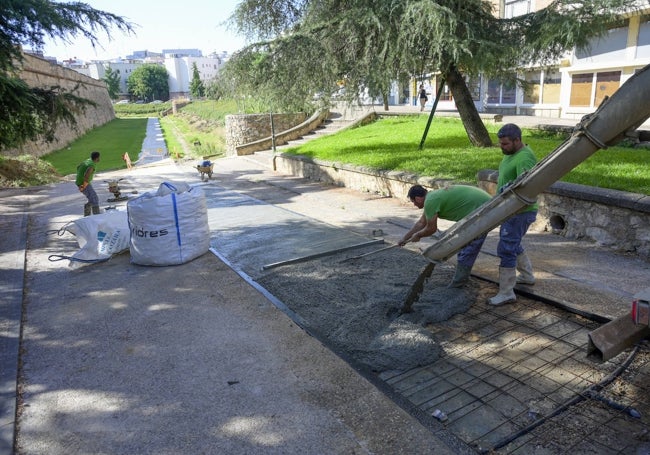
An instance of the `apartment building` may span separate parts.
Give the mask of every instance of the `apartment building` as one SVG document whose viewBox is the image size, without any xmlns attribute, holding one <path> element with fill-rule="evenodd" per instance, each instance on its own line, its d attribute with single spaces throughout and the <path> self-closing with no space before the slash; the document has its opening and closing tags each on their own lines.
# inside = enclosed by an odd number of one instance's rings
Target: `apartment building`
<svg viewBox="0 0 650 455">
<path fill-rule="evenodd" d="M 164 65 L 169 74 L 169 85 L 170 99 L 190 97 L 190 84 L 192 80 L 194 64 L 197 67 L 200 78 L 204 84 L 217 76 L 220 69 L 224 62 L 223 55 L 213 54 L 207 57 L 199 56 L 193 56 L 170 53 L 165 55 Z"/>
<path fill-rule="evenodd" d="M 120 76 L 120 98 L 128 98 L 127 80 L 131 73 L 139 66 L 143 64 L 143 60 L 129 59 L 124 59 L 122 60 L 98 61 L 86 62 L 76 66 L 63 65 L 95 79 L 102 79 L 106 76 L 106 71 L 109 67 Z"/>
<path fill-rule="evenodd" d="M 212 53 L 206 57 L 197 49 L 166 49 L 159 53 L 144 51 L 136 51 L 124 59 L 118 59 L 103 61 L 84 62 L 73 60 L 62 62 L 62 65 L 93 78 L 103 80 L 109 67 L 120 76 L 120 98 L 125 99 L 129 98 L 127 81 L 132 72 L 138 67 L 144 64 L 159 64 L 165 67 L 169 75 L 169 99 L 188 97 L 190 92 L 189 88 L 193 73 L 193 64 L 196 63 L 201 80 L 206 83 L 215 77 L 223 64 L 229 57 L 228 52 Z"/>
<path fill-rule="evenodd" d="M 621 22 L 604 36 L 593 40 L 585 49 L 568 51 L 559 61 L 549 67 L 530 67 L 516 69 L 517 75 L 528 83 L 526 91 L 520 86 L 482 77 L 467 81 L 479 112 L 484 112 L 578 119 L 595 110 L 605 97 L 609 96 L 637 71 L 650 63 L 650 2 L 643 0 L 644 10 L 621 16 Z M 503 18 L 514 17 L 547 7 L 551 0 L 492 0 L 496 14 Z M 438 109 L 455 109 L 452 95 L 445 85 L 438 103 Z M 434 76 L 425 82 L 431 93 L 437 93 L 439 80 Z M 416 90 L 412 87 L 412 97 Z"/>
</svg>

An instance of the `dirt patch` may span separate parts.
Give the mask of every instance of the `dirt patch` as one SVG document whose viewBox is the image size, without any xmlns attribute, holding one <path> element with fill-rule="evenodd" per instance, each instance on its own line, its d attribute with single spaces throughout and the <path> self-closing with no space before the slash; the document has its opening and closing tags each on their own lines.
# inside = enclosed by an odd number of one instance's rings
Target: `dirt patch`
<svg viewBox="0 0 650 455">
<path fill-rule="evenodd" d="M 343 256 L 329 257 L 281 267 L 257 279 L 259 283 L 307 322 L 311 328 L 329 341 L 335 350 L 346 353 L 374 371 L 405 370 L 432 363 L 440 356 L 440 346 L 431 332 L 426 329 L 427 325 L 449 319 L 453 315 L 465 312 L 476 302 L 479 287 L 475 282 L 461 289 L 447 288 L 455 269 L 450 264 L 438 264 L 425 284 L 423 292 L 410 313 L 402 314 L 401 309 L 412 285 L 427 264 L 424 258 L 409 251 L 397 249 L 353 261 L 342 262 Z"/>
<path fill-rule="evenodd" d="M 51 183 L 60 181 L 61 177 L 51 164 L 36 157 L 29 155 L 23 155 L 16 158 L 0 157 L 0 188 L 11 188 L 26 187 Z"/>
</svg>

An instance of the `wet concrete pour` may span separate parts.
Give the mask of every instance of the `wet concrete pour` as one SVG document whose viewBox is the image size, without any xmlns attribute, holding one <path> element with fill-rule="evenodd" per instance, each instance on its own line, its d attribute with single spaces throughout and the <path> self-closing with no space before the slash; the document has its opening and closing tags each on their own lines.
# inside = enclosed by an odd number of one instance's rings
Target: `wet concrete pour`
<svg viewBox="0 0 650 455">
<path fill-rule="evenodd" d="M 630 365 L 602 390 L 599 384 L 620 367 L 630 355 L 630 349 L 604 364 L 586 359 L 587 334 L 599 324 L 521 296 L 516 304 L 493 308 L 483 302 L 495 290 L 494 284 L 475 279 L 463 290 L 446 289 L 454 267 L 448 263 L 437 266 L 412 314 L 400 315 L 394 311 L 402 304 L 409 288 L 426 263 L 421 256 L 402 249 L 394 249 L 350 263 L 340 262 L 346 257 L 370 251 L 377 246 L 262 271 L 259 264 L 291 257 L 285 246 L 293 243 L 312 252 L 312 247 L 301 245 L 303 222 L 287 222 L 283 212 L 281 228 L 268 229 L 270 212 L 283 209 L 264 207 L 264 227 L 248 219 L 247 228 L 217 230 L 213 246 L 238 269 L 294 312 L 333 349 L 359 364 L 425 416 L 439 409 L 449 417 L 445 422 L 432 425 L 432 429 L 462 441 L 470 452 L 527 453 L 650 453 L 650 435 L 646 421 L 650 413 L 650 353 L 646 344 L 634 355 Z M 342 245 L 327 242 L 327 235 L 340 239 L 342 229 L 322 223 L 318 232 L 320 244 L 305 244 L 331 250 Z M 271 256 L 251 260 L 250 248 Z M 599 392 L 588 399 L 584 394 L 594 390 Z M 254 198 L 245 204 L 257 207 Z M 321 223 L 307 217 L 309 224 Z M 642 418 L 635 418 L 633 408 Z"/>
</svg>

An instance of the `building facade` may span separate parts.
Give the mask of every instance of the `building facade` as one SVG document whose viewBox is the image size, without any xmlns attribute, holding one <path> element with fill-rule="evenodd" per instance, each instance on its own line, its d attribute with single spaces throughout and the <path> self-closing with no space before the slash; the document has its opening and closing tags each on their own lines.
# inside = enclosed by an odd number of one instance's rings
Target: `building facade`
<svg viewBox="0 0 650 455">
<path fill-rule="evenodd" d="M 637 71 L 650 63 L 650 3 L 645 0 L 646 8 L 635 13 L 622 16 L 618 26 L 609 30 L 605 36 L 595 39 L 584 49 L 568 51 L 556 64 L 543 67 L 532 66 L 518 69 L 515 76 L 526 81 L 526 87 L 483 77 L 466 80 L 473 95 L 475 104 L 479 112 L 499 113 L 509 115 L 524 115 L 578 119 L 595 110 L 604 99 L 612 94 Z M 547 7 L 551 0 L 492 0 L 497 15 L 508 18 L 535 11 Z M 426 80 L 412 82 L 410 102 L 416 104 L 417 85 L 423 82 L 431 95 L 428 100 L 430 106 L 439 88 L 440 79 L 434 75 Z M 437 108 L 442 110 L 455 108 L 452 92 L 444 85 Z"/>
<path fill-rule="evenodd" d="M 222 59 L 216 54 L 207 57 L 185 56 L 181 56 L 178 54 L 166 54 L 164 61 L 164 65 L 169 74 L 169 93 L 170 99 L 190 97 L 190 85 L 192 80 L 194 64 L 197 67 L 200 78 L 204 84 L 213 79 L 217 76 L 223 63 Z"/>
<path fill-rule="evenodd" d="M 161 54 L 148 51 L 136 51 L 126 59 L 117 59 L 106 61 L 83 62 L 75 60 L 61 62 L 63 66 L 95 79 L 101 80 L 106 76 L 106 71 L 109 67 L 120 76 L 120 99 L 129 99 L 127 80 L 135 69 L 144 64 L 159 64 L 165 67 L 169 76 L 169 99 L 189 97 L 190 91 L 189 87 L 193 76 L 193 64 L 196 64 L 201 80 L 205 83 L 216 77 L 221 67 L 229 57 L 227 52 L 213 53 L 206 57 L 197 49 L 166 49 Z"/>
</svg>

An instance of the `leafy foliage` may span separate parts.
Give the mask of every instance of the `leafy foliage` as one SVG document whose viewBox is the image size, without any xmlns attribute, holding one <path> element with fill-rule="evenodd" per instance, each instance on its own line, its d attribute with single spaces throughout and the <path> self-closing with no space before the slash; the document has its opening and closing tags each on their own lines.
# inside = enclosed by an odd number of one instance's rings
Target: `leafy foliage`
<svg viewBox="0 0 650 455">
<path fill-rule="evenodd" d="M 255 104 L 275 112 L 313 111 L 318 102 L 315 98 L 316 93 L 330 92 L 335 85 L 336 79 L 327 68 L 334 63 L 319 41 L 304 35 L 296 34 L 267 43 L 260 43 L 255 46 L 251 46 L 237 53 L 224 67 L 222 81 L 230 80 L 230 86 L 234 87 L 236 98 L 245 105 Z M 288 59 L 294 62 L 290 67 L 285 64 Z"/>
<path fill-rule="evenodd" d="M 170 110 L 172 106 L 171 100 L 166 102 L 158 103 L 148 103 L 138 104 L 134 103 L 122 104 L 116 104 L 113 106 L 116 116 L 120 118 L 131 117 L 139 117 L 162 116 L 164 112 Z"/>
<path fill-rule="evenodd" d="M 117 99 L 120 93 L 120 74 L 109 66 L 106 69 L 105 74 L 103 80 L 106 84 L 110 99 Z"/>
<path fill-rule="evenodd" d="M 196 63 L 195 61 L 192 65 L 192 79 L 190 83 L 190 93 L 193 98 L 203 98 L 205 94 L 205 88 L 200 76 Z"/>
<path fill-rule="evenodd" d="M 87 38 L 94 46 L 97 42 L 96 33 L 103 30 L 110 37 L 111 26 L 129 34 L 133 27 L 122 18 L 113 14 L 93 9 L 85 3 L 73 2 L 66 3 L 47 0 L 3 0 L 0 4 L 0 83 L 0 95 L 3 102 L 3 109 L 0 113 L 0 150 L 21 145 L 27 141 L 39 139 L 52 140 L 57 123 L 66 122 L 72 126 L 76 125 L 75 114 L 92 103 L 74 94 L 76 90 L 66 91 L 59 86 L 34 88 L 29 86 L 18 77 L 23 58 L 21 45 L 28 45 L 36 49 L 42 48 L 46 37 L 57 38 L 64 41 L 80 36 Z"/>
<path fill-rule="evenodd" d="M 167 70 L 163 66 L 156 64 L 146 64 L 137 67 L 131 74 L 127 80 L 128 91 L 140 99 L 147 101 L 151 101 L 155 99 L 160 99 L 167 98 L 169 93 L 168 74 Z"/>
<path fill-rule="evenodd" d="M 483 0 L 243 0 L 230 19 L 233 25 L 250 39 L 261 40 L 234 55 L 226 65 L 234 87 L 265 97 L 268 103 L 288 109 L 302 104 L 305 109 L 313 106 L 310 95 L 322 91 L 325 101 L 337 90 L 336 81 L 344 81 L 346 97 L 351 101 L 365 94 L 386 99 L 391 82 L 438 72 L 451 89 L 469 138 L 474 145 L 491 146 L 489 134 L 481 122 L 467 85 L 466 76 L 483 74 L 514 82 L 514 69 L 529 64 L 542 65 L 552 61 L 574 46 L 584 46 L 593 37 L 604 33 L 622 11 L 636 8 L 637 0 L 555 0 L 542 10 L 510 19 L 502 19 L 494 15 L 491 2 Z M 301 71 L 306 71 L 310 78 L 305 78 Z"/>
</svg>

